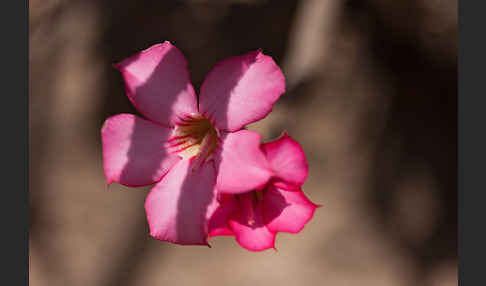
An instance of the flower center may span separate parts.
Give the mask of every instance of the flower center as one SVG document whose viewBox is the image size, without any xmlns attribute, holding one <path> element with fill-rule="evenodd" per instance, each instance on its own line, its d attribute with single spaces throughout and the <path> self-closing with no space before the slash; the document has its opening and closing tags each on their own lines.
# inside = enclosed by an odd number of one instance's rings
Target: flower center
<svg viewBox="0 0 486 286">
<path fill-rule="evenodd" d="M 242 208 L 247 211 L 247 224 L 250 226 L 254 226 L 256 223 L 256 217 L 255 210 L 257 206 L 257 204 L 263 201 L 263 191 L 261 190 L 255 190 L 247 193 L 235 195 L 236 200 L 237 200 L 240 206 L 240 208 Z"/>
<path fill-rule="evenodd" d="M 208 160 L 218 145 L 219 137 L 217 129 L 213 126 L 209 120 L 198 114 L 185 115 L 176 126 L 174 130 L 173 135 L 168 141 L 170 150 L 184 159 L 189 159 L 198 156 L 204 161 Z"/>
</svg>

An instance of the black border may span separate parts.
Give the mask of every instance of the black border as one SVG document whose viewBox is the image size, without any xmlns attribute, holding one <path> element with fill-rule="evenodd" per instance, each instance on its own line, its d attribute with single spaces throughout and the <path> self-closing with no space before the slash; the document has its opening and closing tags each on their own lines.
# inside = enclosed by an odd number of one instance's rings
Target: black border
<svg viewBox="0 0 486 286">
<path fill-rule="evenodd" d="M 486 280 L 484 267 L 486 235 L 484 233 L 484 217 L 486 206 L 485 170 L 486 154 L 485 149 L 486 145 L 485 122 L 485 91 L 486 78 L 485 74 L 486 62 L 486 45 L 484 27 L 485 10 L 486 6 L 484 1 L 458 1 L 459 7 L 459 50 L 458 75 L 459 83 L 458 106 L 458 165 L 459 253 L 459 285 L 485 285 L 482 281 Z"/>
<path fill-rule="evenodd" d="M 486 195 L 484 186 L 486 153 L 484 149 L 486 145 L 486 137 L 483 125 L 486 121 L 480 116 L 484 114 L 484 94 L 486 58 L 484 54 L 486 50 L 483 19 L 486 11 L 486 3 L 482 1 L 465 1 L 457 0 L 459 5 L 459 70 L 458 121 L 459 125 L 458 136 L 458 189 L 459 219 L 459 285 L 481 285 L 480 281 L 485 280 L 483 266 L 486 236 L 483 232 L 483 217 L 486 201 Z M 28 60 L 29 56 L 28 37 L 29 26 L 28 1 L 2 1 L 1 10 L 3 14 L 1 18 L 3 63 L 1 71 L 4 113 L 2 111 L 3 151 L 3 165 L 6 169 L 2 174 L 4 182 L 1 218 L 3 228 L 2 255 L 5 265 L 2 269 L 2 284 L 13 285 L 28 285 L 28 133 Z"/>
<path fill-rule="evenodd" d="M 28 38 L 29 24 L 28 1 L 17 0 L 13 1 L 2 1 L 0 8 L 2 15 L 0 22 L 2 41 L 2 68 L 0 68 L 2 89 L 2 105 L 3 109 L 1 113 L 2 131 L 2 165 L 4 169 L 2 173 L 3 184 L 2 193 L 2 205 L 0 213 L 2 232 L 1 255 L 3 262 L 0 284 L 5 285 L 28 285 L 28 258 L 28 181 L 28 109 L 28 64 L 29 55 Z"/>
</svg>

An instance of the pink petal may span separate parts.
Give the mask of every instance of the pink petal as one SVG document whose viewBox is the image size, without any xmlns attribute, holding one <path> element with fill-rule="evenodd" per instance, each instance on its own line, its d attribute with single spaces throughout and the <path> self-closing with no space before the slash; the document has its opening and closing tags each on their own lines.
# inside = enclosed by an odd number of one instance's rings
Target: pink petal
<svg viewBox="0 0 486 286">
<path fill-rule="evenodd" d="M 305 182 L 308 172 L 308 167 L 304 153 L 299 143 L 290 137 L 284 132 L 281 137 L 274 141 L 263 144 L 262 146 L 267 158 L 270 163 L 271 167 L 275 173 L 273 177 L 277 178 L 275 183 L 278 187 L 288 189 L 298 189 Z"/>
<path fill-rule="evenodd" d="M 200 93 L 199 108 L 201 113 L 212 120 L 219 130 L 235 131 L 250 123 L 257 121 L 263 118 L 272 110 L 272 106 L 275 102 L 285 90 L 285 81 L 283 73 L 270 56 L 265 55 L 259 51 L 255 51 L 242 56 L 232 57 L 222 61 L 215 66 L 206 77 L 201 87 Z"/>
<path fill-rule="evenodd" d="M 197 112 L 197 98 L 190 80 L 185 57 L 176 47 L 166 41 L 161 44 L 156 44 L 145 50 L 124 60 L 114 66 L 121 72 L 125 82 L 126 93 L 134 105 L 143 115 L 152 120 L 167 126 L 172 126 L 178 120 L 177 117 L 183 115 Z"/>
<path fill-rule="evenodd" d="M 272 232 L 265 226 L 263 216 L 263 207 L 261 203 L 256 204 L 254 199 L 250 196 L 253 194 L 245 194 L 239 197 L 239 201 L 240 211 L 235 214 L 229 221 L 229 224 L 234 233 L 237 242 L 243 247 L 252 251 L 262 251 L 270 248 L 274 248 L 276 234 Z"/>
<path fill-rule="evenodd" d="M 234 235 L 231 229 L 229 226 L 228 221 L 233 213 L 237 212 L 239 209 L 236 199 L 233 195 L 229 195 L 223 194 L 223 197 L 218 204 L 219 206 L 211 218 L 209 225 L 209 233 L 210 237 L 217 236 Z"/>
<path fill-rule="evenodd" d="M 263 199 L 264 219 L 268 229 L 273 232 L 281 232 L 298 233 L 303 229 L 305 225 L 313 216 L 315 210 L 318 206 L 310 201 L 301 190 L 297 191 L 289 191 L 269 186 L 265 191 Z"/>
<path fill-rule="evenodd" d="M 150 233 L 156 239 L 184 245 L 207 245 L 208 229 L 207 225 L 209 219 L 214 211 L 213 205 L 215 204 L 215 171 L 213 163 L 204 164 L 195 169 L 195 165 L 189 160 L 182 160 L 175 166 L 169 172 L 150 192 L 146 199 L 145 206 Z"/>
<path fill-rule="evenodd" d="M 172 130 L 143 119 L 132 114 L 121 114 L 108 118 L 101 129 L 104 169 L 105 175 L 108 183 L 117 182 L 129 186 L 139 186 L 152 184 L 160 180 L 168 171 L 172 166 L 180 160 L 177 155 L 168 154 L 164 146 Z"/>
<path fill-rule="evenodd" d="M 268 162 L 259 146 L 261 138 L 261 135 L 253 131 L 246 130 L 242 130 L 237 132 L 225 134 L 222 139 L 222 144 L 220 152 L 216 154 L 216 161 L 218 169 L 217 186 L 219 192 L 226 193 L 234 193 L 232 194 L 242 193 L 261 188 L 268 182 L 272 174 Z"/>
</svg>

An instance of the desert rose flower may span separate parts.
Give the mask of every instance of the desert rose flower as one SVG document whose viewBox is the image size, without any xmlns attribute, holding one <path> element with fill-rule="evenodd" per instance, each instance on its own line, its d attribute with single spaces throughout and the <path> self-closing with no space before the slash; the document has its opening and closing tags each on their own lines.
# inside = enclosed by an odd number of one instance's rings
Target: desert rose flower
<svg viewBox="0 0 486 286">
<path fill-rule="evenodd" d="M 285 82 L 283 74 L 272 58 L 258 51 L 224 60 L 216 65 L 203 81 L 198 98 L 190 81 L 186 60 L 182 53 L 168 41 L 153 46 L 114 65 L 123 75 L 126 93 L 133 105 L 145 118 L 130 114 L 118 114 L 107 119 L 101 129 L 104 169 L 107 183 L 117 182 L 127 186 L 142 186 L 156 183 L 146 198 L 145 207 L 151 235 L 159 240 L 182 244 L 207 245 L 208 229 L 208 220 L 214 210 L 216 189 L 223 189 L 236 193 L 249 189 L 262 187 L 271 175 L 263 153 L 259 147 L 261 136 L 257 133 L 241 129 L 246 125 L 261 119 L 271 111 L 273 104 L 285 90 Z"/>
<path fill-rule="evenodd" d="M 245 193 L 235 194 L 219 194 L 219 206 L 209 222 L 210 236 L 225 235 L 234 235 L 238 243 L 243 247 L 252 251 L 259 251 L 275 247 L 275 237 L 278 232 L 299 233 L 312 217 L 318 205 L 311 202 L 300 189 L 308 174 L 308 168 L 303 150 L 297 142 L 284 133 L 280 138 L 272 142 L 261 144 L 273 175 L 269 182 L 261 190 L 257 189 Z"/>
</svg>

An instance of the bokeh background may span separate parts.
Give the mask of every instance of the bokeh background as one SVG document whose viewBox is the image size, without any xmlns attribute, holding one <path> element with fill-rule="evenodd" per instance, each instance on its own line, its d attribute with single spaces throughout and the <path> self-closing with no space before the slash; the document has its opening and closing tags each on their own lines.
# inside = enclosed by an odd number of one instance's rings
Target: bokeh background
<svg viewBox="0 0 486 286">
<path fill-rule="evenodd" d="M 188 1 L 30 0 L 30 283 L 35 286 L 224 285 L 384 285 L 457 285 L 456 115 L 457 97 L 457 0 L 334 0 L 266 1 L 262 0 Z M 230 237 L 212 238 L 212 248 L 174 245 L 157 241 L 149 236 L 143 205 L 149 188 L 133 189 L 114 184 L 107 190 L 102 169 L 100 130 L 105 117 L 122 112 L 137 113 L 125 95 L 121 75 L 110 65 L 165 39 L 174 43 L 187 57 L 193 83 L 196 90 L 212 66 L 222 59 L 260 48 L 280 65 L 286 76 L 287 90 L 267 118 L 249 127 L 262 133 L 265 140 L 275 139 L 284 129 L 303 146 L 311 170 L 303 191 L 315 202 L 324 205 L 299 235 L 278 234 L 276 251 L 254 253 L 244 250 Z"/>
</svg>

